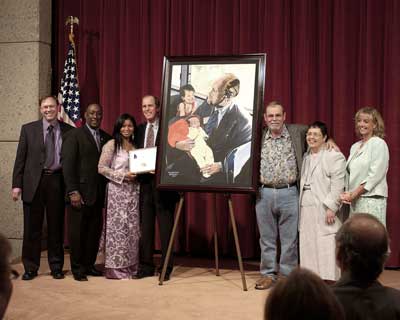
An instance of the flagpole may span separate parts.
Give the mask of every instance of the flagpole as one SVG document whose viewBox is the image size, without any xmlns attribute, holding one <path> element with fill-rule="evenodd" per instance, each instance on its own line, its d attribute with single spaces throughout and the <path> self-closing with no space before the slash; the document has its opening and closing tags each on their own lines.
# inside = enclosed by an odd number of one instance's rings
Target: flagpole
<svg viewBox="0 0 400 320">
<path fill-rule="evenodd" d="M 69 29 L 68 40 L 69 46 L 68 44 L 67 56 L 65 61 L 63 75 L 61 80 L 61 84 L 58 96 L 60 106 L 59 107 L 58 118 L 60 120 L 77 127 L 81 126 L 82 122 L 80 110 L 80 98 L 76 52 L 76 47 L 74 39 L 74 25 L 79 25 L 79 18 L 72 16 L 68 16 L 66 20 L 65 24 Z"/>
<path fill-rule="evenodd" d="M 75 38 L 74 29 L 74 25 L 75 23 L 78 27 L 79 25 L 79 19 L 76 17 L 72 16 L 68 16 L 66 20 L 65 25 L 70 27 L 70 31 L 68 37 L 70 42 L 73 47 L 75 52 L 75 57 L 76 63 L 78 66 L 77 59 L 77 54 L 76 47 L 74 39 Z M 79 82 L 78 78 L 77 76 L 77 81 L 79 85 Z"/>
</svg>

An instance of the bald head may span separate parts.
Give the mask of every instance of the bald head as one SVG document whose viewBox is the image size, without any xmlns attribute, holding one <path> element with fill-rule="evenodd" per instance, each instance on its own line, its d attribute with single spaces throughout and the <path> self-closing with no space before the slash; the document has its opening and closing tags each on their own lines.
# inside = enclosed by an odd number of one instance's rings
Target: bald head
<svg viewBox="0 0 400 320">
<path fill-rule="evenodd" d="M 349 271 L 353 277 L 363 281 L 372 281 L 377 279 L 383 268 L 388 255 L 389 238 L 386 229 L 380 221 L 372 215 L 363 213 L 355 214 L 343 224 L 336 235 L 337 259 L 338 264 L 342 271 Z"/>
<path fill-rule="evenodd" d="M 240 86 L 240 81 L 235 75 L 231 73 L 227 73 L 222 76 L 213 82 L 211 91 L 209 93 L 207 101 L 210 105 L 214 105 L 215 106 L 220 105 L 222 106 L 231 100 L 231 98 L 235 97 L 239 94 Z"/>
</svg>

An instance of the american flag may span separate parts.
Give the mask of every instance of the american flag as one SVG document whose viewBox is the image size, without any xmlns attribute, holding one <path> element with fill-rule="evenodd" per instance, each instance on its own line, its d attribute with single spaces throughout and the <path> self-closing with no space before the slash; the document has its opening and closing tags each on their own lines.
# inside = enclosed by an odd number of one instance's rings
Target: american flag
<svg viewBox="0 0 400 320">
<path fill-rule="evenodd" d="M 78 127 L 82 125 L 81 113 L 80 104 L 80 96 L 78 82 L 77 70 L 77 66 L 75 56 L 75 47 L 73 41 L 70 40 L 69 43 L 67 57 L 64 66 L 63 76 L 61 81 L 61 85 L 58 97 L 60 105 L 60 108 L 58 116 L 59 119 L 73 126 Z"/>
</svg>

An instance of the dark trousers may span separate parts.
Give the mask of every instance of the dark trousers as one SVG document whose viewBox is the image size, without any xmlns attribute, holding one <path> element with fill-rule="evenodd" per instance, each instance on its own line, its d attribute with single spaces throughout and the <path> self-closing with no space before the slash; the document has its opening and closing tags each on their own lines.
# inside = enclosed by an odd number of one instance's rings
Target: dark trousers
<svg viewBox="0 0 400 320">
<path fill-rule="evenodd" d="M 174 214 L 177 196 L 175 192 L 157 191 L 155 187 L 155 179 L 152 179 L 141 184 L 140 196 L 141 216 L 141 228 L 140 251 L 140 269 L 146 272 L 154 272 L 155 267 L 153 260 L 155 229 L 155 225 L 156 215 L 158 221 L 160 236 L 162 256 L 161 266 L 163 265 L 167 250 L 174 221 Z M 171 272 L 173 264 L 173 258 L 171 254 L 168 266 L 168 271 Z"/>
<path fill-rule="evenodd" d="M 102 215 L 103 203 L 97 203 L 91 206 L 82 205 L 81 209 L 77 209 L 69 205 L 67 207 L 69 219 L 69 235 L 70 253 L 71 269 L 73 274 L 85 274 L 88 268 L 92 268 L 95 263 L 97 256 L 102 228 Z"/>
<path fill-rule="evenodd" d="M 23 202 L 24 218 L 23 247 L 22 248 L 22 260 L 25 270 L 34 272 L 38 270 L 40 265 L 41 246 L 43 222 L 45 212 L 46 216 L 48 233 L 47 243 L 48 253 L 48 261 L 51 271 L 62 271 L 64 261 L 63 240 L 64 218 L 64 194 L 63 177 L 61 173 L 47 175 L 43 174 L 33 199 L 31 203 Z"/>
</svg>

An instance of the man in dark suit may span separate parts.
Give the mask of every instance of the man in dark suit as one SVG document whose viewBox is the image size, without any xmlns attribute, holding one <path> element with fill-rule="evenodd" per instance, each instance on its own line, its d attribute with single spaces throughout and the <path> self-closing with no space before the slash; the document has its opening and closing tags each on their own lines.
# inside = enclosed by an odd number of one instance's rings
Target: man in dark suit
<svg viewBox="0 0 400 320">
<path fill-rule="evenodd" d="M 156 190 L 156 181 L 154 173 L 143 174 L 138 176 L 140 183 L 141 238 L 140 243 L 140 266 L 138 274 L 138 278 L 153 276 L 155 272 L 155 267 L 153 259 L 155 228 L 155 221 L 156 215 L 159 226 L 162 256 L 161 265 L 159 271 L 160 273 L 166 254 L 174 220 L 174 212 L 178 195 L 174 192 Z M 138 126 L 135 136 L 135 140 L 138 148 L 155 147 L 159 142 L 159 111 L 160 107 L 158 98 L 151 95 L 145 95 L 142 100 L 142 111 L 146 121 Z M 173 267 L 173 262 L 171 257 L 164 280 L 169 280 Z"/>
<path fill-rule="evenodd" d="M 13 201 L 18 201 L 22 191 L 22 196 L 24 215 L 24 229 L 22 255 L 22 260 L 25 270 L 22 280 L 31 280 L 36 277 L 40 265 L 41 237 L 44 215 L 45 211 L 48 229 L 48 260 L 53 278 L 58 279 L 64 278 L 62 271 L 64 260 L 63 244 L 64 206 L 64 183 L 60 160 L 61 147 L 65 138 L 66 132 L 74 127 L 57 120 L 57 99 L 52 96 L 46 96 L 40 100 L 40 111 L 42 119 L 23 125 L 21 131 L 13 173 L 12 192 Z"/>
<path fill-rule="evenodd" d="M 332 289 L 334 293 L 343 307 L 347 319 L 361 320 L 376 319 L 400 319 L 400 291 L 393 288 L 383 286 L 377 279 L 383 270 L 385 262 L 389 255 L 389 241 L 387 232 L 385 228 L 379 220 L 370 214 L 359 213 L 355 214 L 342 225 L 336 235 L 336 256 L 337 264 L 340 268 L 342 272 L 341 277 Z"/>
<path fill-rule="evenodd" d="M 98 276 L 103 275 L 94 266 L 96 260 L 102 228 L 102 210 L 104 206 L 106 180 L 102 175 L 98 174 L 98 162 L 100 157 L 102 146 L 112 137 L 100 129 L 103 113 L 102 107 L 98 104 L 90 104 L 85 111 L 85 115 L 86 125 L 71 132 L 66 139 L 63 145 L 62 152 L 62 165 L 65 177 L 66 190 L 68 199 L 68 204 L 70 248 L 71 269 L 75 280 L 80 281 L 87 281 L 87 275 Z"/>
</svg>

